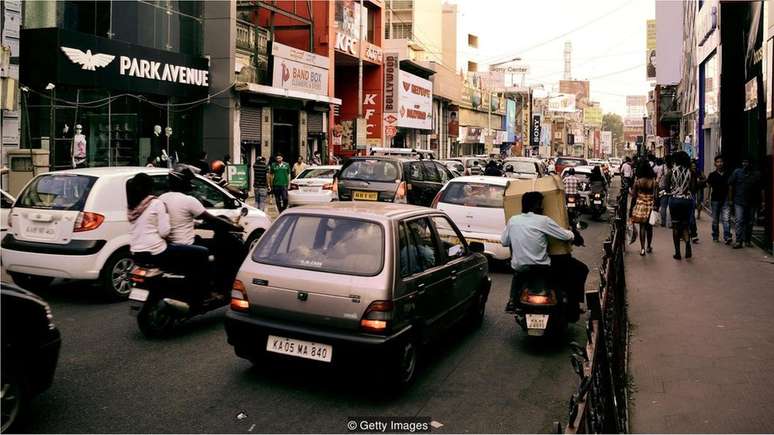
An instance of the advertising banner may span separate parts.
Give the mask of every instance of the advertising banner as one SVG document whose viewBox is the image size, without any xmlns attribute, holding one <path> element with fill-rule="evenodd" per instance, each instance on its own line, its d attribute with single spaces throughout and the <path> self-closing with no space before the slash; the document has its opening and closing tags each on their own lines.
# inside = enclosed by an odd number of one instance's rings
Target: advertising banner
<svg viewBox="0 0 774 435">
<path fill-rule="evenodd" d="M 296 91 L 307 92 L 320 95 L 328 95 L 328 70 L 310 65 L 282 58 L 275 58 L 273 72 L 272 86 L 274 87 Z"/>
<path fill-rule="evenodd" d="M 602 126 L 602 112 L 601 108 L 597 107 L 588 107 L 584 109 L 584 124 L 588 126 L 597 127 Z"/>
<path fill-rule="evenodd" d="M 537 114 L 532 116 L 532 121 L 530 131 L 531 132 L 530 137 L 530 145 L 534 146 L 538 146 L 540 144 L 541 132 L 541 115 Z"/>
<path fill-rule="evenodd" d="M 560 80 L 559 92 L 563 94 L 570 94 L 575 96 L 575 107 L 582 109 L 589 106 L 590 86 L 589 81 L 567 80 Z"/>
<path fill-rule="evenodd" d="M 459 115 L 458 110 L 455 108 L 449 110 L 448 114 L 448 118 L 447 129 L 448 136 L 452 138 L 452 140 L 456 140 L 459 135 Z"/>
<path fill-rule="evenodd" d="M 430 130 L 432 127 L 432 82 L 401 70 L 399 74 L 400 82 L 398 90 L 399 97 L 397 126 L 401 127 L 419 129 L 425 129 Z"/>
<path fill-rule="evenodd" d="M 515 142 L 516 118 L 516 101 L 509 99 L 506 102 L 506 115 L 504 119 L 504 129 L 506 132 L 506 140 L 504 141 L 511 143 Z"/>
<path fill-rule="evenodd" d="M 397 102 L 398 96 L 396 87 L 399 77 L 399 53 L 385 53 L 384 58 L 384 113 L 397 113 L 398 109 Z"/>
<path fill-rule="evenodd" d="M 643 118 L 638 116 L 625 116 L 624 119 L 624 128 L 638 128 L 641 134 L 644 125 L 643 122 Z"/>
<path fill-rule="evenodd" d="M 275 42 L 272 42 L 272 50 L 271 54 L 276 57 L 279 57 L 314 66 L 325 69 L 329 69 L 329 57 L 322 56 Z"/>
<path fill-rule="evenodd" d="M 602 131 L 600 139 L 601 145 L 601 152 L 606 155 L 612 155 L 612 131 Z"/>
<path fill-rule="evenodd" d="M 567 94 L 560 94 L 555 96 L 549 97 L 548 104 L 548 110 L 554 112 L 574 113 L 576 109 L 575 95 Z"/>
<path fill-rule="evenodd" d="M 751 110 L 757 107 L 758 101 L 758 91 L 757 80 L 758 79 L 754 78 L 747 82 L 745 86 L 745 111 Z"/>
<path fill-rule="evenodd" d="M 656 80 L 656 40 L 657 36 L 656 27 L 656 20 L 647 20 L 646 33 L 646 75 L 647 80 Z"/>
</svg>

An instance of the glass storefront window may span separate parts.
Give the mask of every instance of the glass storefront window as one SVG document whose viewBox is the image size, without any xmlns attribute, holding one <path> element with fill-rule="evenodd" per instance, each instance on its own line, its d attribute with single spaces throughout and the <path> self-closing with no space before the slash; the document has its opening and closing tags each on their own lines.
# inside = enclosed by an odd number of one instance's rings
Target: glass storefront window
<svg viewBox="0 0 774 435">
<path fill-rule="evenodd" d="M 715 53 L 704 62 L 704 92 L 705 106 L 704 110 L 705 116 L 717 114 L 718 110 L 718 78 L 717 55 Z"/>
</svg>

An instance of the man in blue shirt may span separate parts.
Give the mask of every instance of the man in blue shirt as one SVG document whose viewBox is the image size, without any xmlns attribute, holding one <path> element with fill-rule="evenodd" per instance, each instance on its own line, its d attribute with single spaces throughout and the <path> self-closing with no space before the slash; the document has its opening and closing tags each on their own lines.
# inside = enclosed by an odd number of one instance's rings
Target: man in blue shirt
<svg viewBox="0 0 774 435">
<path fill-rule="evenodd" d="M 760 176 L 758 172 L 753 169 L 749 157 L 744 157 L 742 161 L 742 167 L 735 170 L 730 177 L 728 181 L 729 185 L 729 197 L 734 206 L 736 238 L 736 242 L 733 248 L 738 249 L 742 248 L 745 242 L 748 247 L 752 246 L 751 239 L 755 211 L 760 205 L 763 190 L 760 184 Z"/>
<path fill-rule="evenodd" d="M 519 273 L 524 271 L 528 266 L 551 266 L 551 260 L 547 252 L 549 236 L 564 241 L 573 241 L 577 244 L 582 244 L 582 238 L 577 232 L 564 229 L 551 218 L 542 214 L 543 195 L 539 192 L 526 192 L 522 198 L 522 213 L 514 216 L 507 222 L 506 227 L 501 237 L 501 245 L 510 247 L 512 255 L 511 266 L 514 271 L 514 276 L 512 281 L 510 299 L 506 308 L 506 312 L 515 312 L 515 303 L 518 297 Z"/>
</svg>

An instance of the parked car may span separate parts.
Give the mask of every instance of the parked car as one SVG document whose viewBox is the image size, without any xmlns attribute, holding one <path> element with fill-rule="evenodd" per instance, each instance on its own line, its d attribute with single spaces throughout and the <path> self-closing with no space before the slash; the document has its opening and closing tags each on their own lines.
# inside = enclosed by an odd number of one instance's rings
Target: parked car
<svg viewBox="0 0 774 435">
<path fill-rule="evenodd" d="M 474 325 L 481 325 L 491 282 L 482 245 L 468 243 L 450 219 L 440 211 L 407 205 L 340 202 L 288 210 L 281 215 L 241 266 L 232 292 L 231 309 L 227 312 L 225 324 L 228 340 L 238 356 L 258 364 L 265 357 L 302 358 L 319 365 L 353 366 L 394 387 L 408 384 L 415 378 L 418 351 L 428 342 L 438 337 L 452 325 L 464 320 Z"/>
<path fill-rule="evenodd" d="M 555 162 L 555 170 L 557 174 L 562 174 L 565 168 L 569 167 L 573 167 L 581 165 L 588 165 L 587 160 L 582 158 L 576 157 L 572 157 L 562 156 L 557 158 Z"/>
<path fill-rule="evenodd" d="M 476 176 L 454 178 L 443 188 L 434 202 L 433 207 L 446 213 L 460 230 L 468 243 L 477 242 L 484 244 L 484 254 L 498 260 L 505 260 L 510 258 L 510 249 L 501 245 L 500 239 L 505 227 L 505 222 L 503 206 L 503 196 L 509 179 L 504 177 Z"/>
<path fill-rule="evenodd" d="M 2 310 L 2 432 L 16 431 L 15 425 L 22 419 L 32 398 L 48 389 L 52 383 L 58 359 L 61 342 L 60 332 L 55 325 L 49 305 L 40 298 L 32 293 L 7 283 L 2 283 L 0 294 Z"/>
<path fill-rule="evenodd" d="M 334 177 L 341 167 L 337 165 L 331 165 L 329 166 L 315 166 L 309 167 L 304 170 L 295 178 L 290 183 L 288 194 L 288 204 L 290 207 L 295 206 L 320 203 L 326 203 L 338 199 L 333 190 Z"/>
<path fill-rule="evenodd" d="M 454 177 L 458 177 L 463 175 L 465 171 L 464 165 L 460 162 L 456 160 L 444 160 L 446 161 L 441 161 L 451 172 Z"/>
<path fill-rule="evenodd" d="M 0 239 L 5 236 L 8 229 L 8 220 L 11 209 L 15 200 L 11 195 L 4 191 L 0 189 Z"/>
<path fill-rule="evenodd" d="M 527 157 L 508 157 L 503 163 L 503 169 L 506 175 L 511 178 L 526 179 L 533 179 L 545 176 L 547 171 L 542 161 L 538 159 Z M 513 169 L 509 172 L 509 167 Z"/>
<path fill-rule="evenodd" d="M 154 178 L 157 195 L 167 190 L 167 175 L 170 169 L 138 167 L 104 167 L 50 172 L 39 175 L 29 182 L 15 202 L 10 214 L 11 229 L 2 242 L 2 262 L 18 286 L 32 290 L 47 286 L 53 278 L 99 280 L 106 295 L 113 299 L 126 299 L 131 291 L 128 273 L 134 264 L 129 251 L 129 225 L 127 215 L 126 182 L 139 172 L 146 172 Z M 193 194 L 212 214 L 232 218 L 238 216 L 242 207 L 248 207 L 248 215 L 243 219 L 246 241 L 253 244 L 270 225 L 270 221 L 264 212 L 243 203 L 207 178 L 198 176 L 193 181 Z"/>
<path fill-rule="evenodd" d="M 416 205 L 429 206 L 437 193 L 447 181 L 454 177 L 445 165 L 435 160 L 425 160 L 388 156 L 353 157 L 344 164 L 334 185 L 340 201 L 363 201 L 407 203 Z"/>
<path fill-rule="evenodd" d="M 623 162 L 622 158 L 612 157 L 609 160 L 612 172 L 612 175 L 619 175 L 620 173 L 620 169 Z"/>
<path fill-rule="evenodd" d="M 609 162 L 603 159 L 588 159 L 588 165 L 593 166 L 599 166 L 602 172 L 608 179 L 612 176 L 610 171 Z"/>
</svg>

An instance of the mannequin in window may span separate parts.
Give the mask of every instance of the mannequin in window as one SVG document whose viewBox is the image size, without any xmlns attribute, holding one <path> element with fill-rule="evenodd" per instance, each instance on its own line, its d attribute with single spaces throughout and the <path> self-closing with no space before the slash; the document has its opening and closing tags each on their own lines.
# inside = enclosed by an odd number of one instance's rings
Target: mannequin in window
<svg viewBox="0 0 774 435">
<path fill-rule="evenodd" d="M 159 125 L 154 125 L 153 129 L 153 133 L 151 137 L 151 145 L 150 156 L 155 159 L 161 157 L 161 150 L 165 148 L 165 139 L 162 135 L 162 127 Z"/>
<path fill-rule="evenodd" d="M 81 124 L 75 124 L 75 133 L 73 137 L 71 156 L 72 154 L 72 164 L 73 168 L 85 166 L 86 156 L 86 149 L 87 143 L 85 135 L 82 132 L 82 128 Z"/>
</svg>

